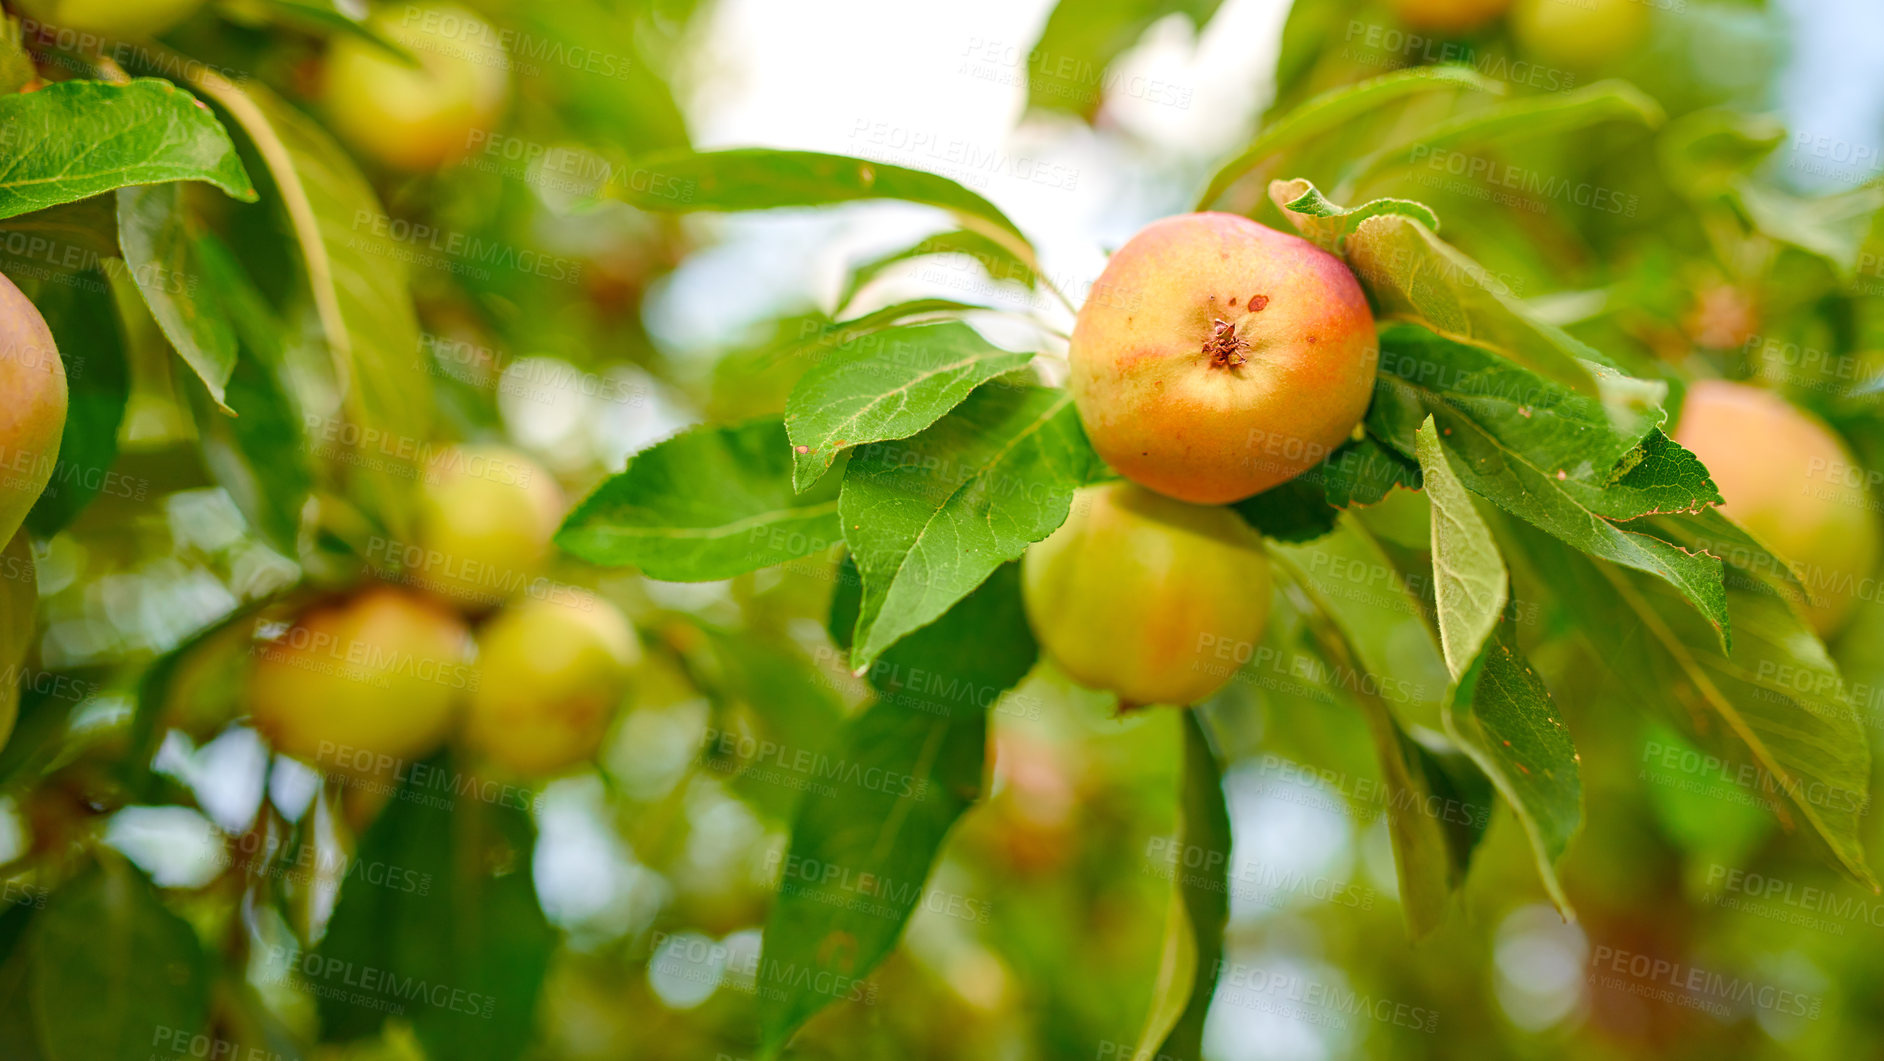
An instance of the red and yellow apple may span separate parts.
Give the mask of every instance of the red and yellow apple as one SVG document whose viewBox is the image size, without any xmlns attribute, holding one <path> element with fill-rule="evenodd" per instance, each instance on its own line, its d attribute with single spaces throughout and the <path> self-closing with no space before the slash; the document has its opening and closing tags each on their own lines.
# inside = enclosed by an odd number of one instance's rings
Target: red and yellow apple
<svg viewBox="0 0 1884 1061">
<path fill-rule="evenodd" d="M 1114 254 L 1078 315 L 1070 345 L 1068 385 L 1091 443 L 1108 464 L 1139 484 L 1183 501 L 1213 505 L 1239 500 L 1289 480 L 1320 461 L 1350 436 L 1372 396 L 1378 351 L 1374 322 L 1362 290 L 1343 262 L 1302 239 L 1223 212 L 1166 217 L 1144 228 Z"/>
<path fill-rule="evenodd" d="M 1743 384 L 1709 379 L 1689 387 L 1674 438 L 1701 458 L 1725 502 L 1720 508 L 1796 570 L 1810 598 L 1804 611 L 1813 628 L 1826 637 L 1843 627 L 1879 562 L 1881 528 L 1866 487 L 1867 473 L 1836 434 L 1823 423 L 1771 391 Z"/>
<path fill-rule="evenodd" d="M 54 471 L 65 424 L 68 400 L 65 370 L 50 330 L 36 308 L 10 280 L 0 275 L 0 546 L 10 541 L 49 482 Z"/>
<path fill-rule="evenodd" d="M 1225 684 L 1261 637 L 1270 607 L 1271 575 L 1259 534 L 1231 509 L 1180 502 L 1127 482 L 1112 482 L 1079 490 L 1065 525 L 1023 555 L 1023 604 L 1038 642 L 1059 667 L 1082 686 L 1114 692 L 1128 705 L 1195 705 Z"/>
</svg>

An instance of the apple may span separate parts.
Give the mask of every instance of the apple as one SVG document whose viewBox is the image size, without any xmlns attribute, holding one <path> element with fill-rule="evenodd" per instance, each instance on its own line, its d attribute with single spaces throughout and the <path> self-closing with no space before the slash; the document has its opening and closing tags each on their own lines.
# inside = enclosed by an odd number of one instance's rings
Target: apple
<svg viewBox="0 0 1884 1061">
<path fill-rule="evenodd" d="M 68 29 L 122 38 L 150 36 L 165 31 L 180 22 L 202 6 L 203 0 L 20 0 L 19 7 L 34 18 Z"/>
<path fill-rule="evenodd" d="M 1455 33 L 1473 29 L 1502 14 L 1510 5 L 1511 0 L 1393 0 L 1393 7 L 1400 21 L 1409 27 Z"/>
<path fill-rule="evenodd" d="M 632 627 L 613 604 L 587 593 L 572 591 L 562 598 L 519 600 L 496 614 L 478 634 L 477 684 L 469 705 L 463 732 L 464 743 L 490 762 L 513 774 L 532 777 L 557 773 L 593 758 L 642 654 Z"/>
<path fill-rule="evenodd" d="M 1261 638 L 1270 603 L 1270 569 L 1259 534 L 1230 509 L 1181 502 L 1130 483 L 1116 481 L 1079 490 L 1065 525 L 1023 555 L 1023 604 L 1038 642 L 1059 667 L 1083 686 L 1116 693 L 1126 705 L 1194 705 L 1224 685 Z"/>
<path fill-rule="evenodd" d="M 1645 0 L 1518 0 L 1511 17 L 1512 34 L 1531 55 L 1558 65 L 1580 68 L 1598 67 L 1637 45 L 1644 38 L 1650 15 Z"/>
<path fill-rule="evenodd" d="M 459 615 L 418 593 L 377 585 L 349 598 L 312 607 L 278 636 L 255 647 L 256 661 L 248 679 L 248 698 L 254 724 L 277 751 L 341 774 L 383 778 L 396 772 L 401 763 L 427 755 L 443 742 L 455 718 L 457 703 L 476 681 L 469 657 L 470 633 Z"/>
<path fill-rule="evenodd" d="M 1782 558 L 1793 564 L 1811 598 L 1804 609 L 1807 620 L 1824 637 L 1844 626 L 1879 558 L 1881 528 L 1864 485 L 1866 472 L 1831 428 L 1772 392 L 1744 384 L 1709 379 L 1689 387 L 1674 438 L 1704 462 L 1725 503 L 1719 507 Z"/>
<path fill-rule="evenodd" d="M 502 113 L 508 89 L 508 60 L 497 30 L 466 9 L 447 4 L 406 4 L 381 10 L 369 24 L 412 53 L 420 65 L 414 67 L 359 36 L 338 36 L 329 52 L 324 78 L 325 109 L 335 130 L 358 151 L 392 167 L 415 171 L 432 171 L 469 153 L 480 130 L 488 130 Z"/>
<path fill-rule="evenodd" d="M 445 448 L 428 463 L 418 511 L 416 564 L 407 574 L 407 581 L 444 596 L 475 612 L 495 607 L 532 583 L 548 561 L 551 540 L 567 507 L 563 491 L 548 471 L 520 452 L 498 445 L 464 445 Z"/>
<path fill-rule="evenodd" d="M 68 397 L 65 370 L 50 330 L 36 308 L 10 280 L 0 275 L 0 394 L 5 396 L 0 402 L 0 546 L 10 541 L 49 482 L 56 464 L 66 418 Z"/>
<path fill-rule="evenodd" d="M 1180 500 L 1209 505 L 1239 500 L 1282 483 L 1318 463 L 1349 436 L 1370 402 L 1379 354 L 1373 318 L 1359 284 L 1341 261 L 1308 242 L 1229 213 L 1197 213 L 1166 218 L 1145 227 L 1112 256 L 1079 314 L 1070 340 L 1068 385 L 1089 438 L 1102 458 L 1129 479 Z"/>
</svg>

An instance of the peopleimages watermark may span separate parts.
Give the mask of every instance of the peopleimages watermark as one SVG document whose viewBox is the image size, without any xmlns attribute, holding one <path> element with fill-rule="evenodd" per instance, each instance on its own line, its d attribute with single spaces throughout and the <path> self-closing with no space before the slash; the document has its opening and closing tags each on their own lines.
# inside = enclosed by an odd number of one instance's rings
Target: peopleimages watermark
<svg viewBox="0 0 1884 1061">
<path fill-rule="evenodd" d="M 652 953 L 648 968 L 668 976 L 736 990 L 775 1001 L 784 1001 L 794 993 L 808 991 L 823 997 L 874 1006 L 878 990 L 872 981 L 828 969 L 808 968 L 793 962 L 766 958 L 760 948 L 738 948 L 691 933 L 673 934 L 656 931 L 650 938 Z"/>
<path fill-rule="evenodd" d="M 1756 1008 L 1785 1015 L 1817 1019 L 1823 1010 L 1823 998 L 1663 958 L 1600 944 L 1592 949 L 1587 980 L 1588 984 L 1707 1012 L 1719 1017 L 1731 1017 L 1736 1009 Z"/>
<path fill-rule="evenodd" d="M 1000 177 L 1057 190 L 1072 191 L 1078 187 L 1080 174 L 1077 169 L 957 138 L 869 118 L 855 119 L 850 138 L 858 154 L 884 164 L 901 165 L 942 174 L 972 187 L 987 188 L 991 177 Z"/>
<path fill-rule="evenodd" d="M 1859 923 L 1884 930 L 1884 903 L 1853 895 L 1843 895 L 1829 888 L 1801 884 L 1784 878 L 1714 863 L 1709 866 L 1707 885 L 1720 890 L 1705 899 L 1710 904 L 1795 926 L 1810 928 L 1838 936 L 1846 935 L 1847 923 Z"/>
<path fill-rule="evenodd" d="M 1579 78 L 1574 72 L 1545 66 L 1522 58 L 1513 59 L 1501 54 L 1482 53 L 1451 36 L 1431 37 L 1396 26 L 1350 19 L 1345 30 L 1342 57 L 1364 66 L 1379 67 L 1406 65 L 1452 65 L 1468 67 L 1487 78 L 1549 92 L 1561 91 L 1575 87 Z"/>
<path fill-rule="evenodd" d="M 513 396 L 543 404 L 554 404 L 559 393 L 570 393 L 610 404 L 635 405 L 650 399 L 650 387 L 637 381 L 617 376 L 602 377 L 559 359 L 547 357 L 516 358 L 505 350 L 427 332 L 419 336 L 418 358 L 430 374 L 442 376 L 505 396 Z"/>
<path fill-rule="evenodd" d="M 218 869 L 238 871 L 243 877 L 310 883 L 357 882 L 406 894 L 426 896 L 432 891 L 433 878 L 430 873 L 381 861 L 355 857 L 311 843 L 287 840 L 255 831 L 232 834 L 216 830 L 223 844 L 216 861 Z"/>
<path fill-rule="evenodd" d="M 554 146 L 486 129 L 471 129 L 467 134 L 465 146 L 468 154 L 462 165 L 545 189 L 576 196 L 596 195 L 611 187 L 646 197 L 684 204 L 691 203 L 698 191 L 697 181 L 642 168 L 619 166 L 587 149 L 570 146 Z"/>
<path fill-rule="evenodd" d="M 531 573 L 531 569 L 489 563 L 421 544 L 372 535 L 363 554 L 369 562 L 398 570 L 389 580 L 430 592 L 463 598 L 480 605 L 495 606 L 519 597 L 554 603 L 584 611 L 594 610 L 594 597 L 577 586 Z"/>
<path fill-rule="evenodd" d="M 797 854 L 775 847 L 768 854 L 763 867 L 768 880 L 776 876 L 780 896 L 798 896 L 858 913 L 890 920 L 900 920 L 906 912 L 921 908 L 940 915 L 984 925 L 990 922 L 992 905 L 986 899 L 958 894 L 936 887 L 925 887 L 923 880 L 900 880 L 830 861 Z"/>
<path fill-rule="evenodd" d="M 708 728 L 701 753 L 701 763 L 718 772 L 734 772 L 738 775 L 832 797 L 837 796 L 839 783 L 851 789 L 884 793 L 904 800 L 923 801 L 930 795 L 930 781 L 908 773 L 853 761 L 816 750 L 792 747 L 780 742 L 748 734 Z"/>
<path fill-rule="evenodd" d="M 529 78 L 541 73 L 540 62 L 616 80 L 628 79 L 635 67 L 631 58 L 558 38 L 545 37 L 511 28 L 499 28 L 451 9 L 427 5 L 409 4 L 402 11 L 400 26 L 421 30 L 430 40 L 407 36 L 401 42 L 416 50 L 450 55 L 483 65 L 501 66 Z M 470 47 L 452 47 L 448 42 L 462 43 Z"/>
<path fill-rule="evenodd" d="M 1250 860 L 1231 867 L 1227 851 L 1202 845 L 1186 843 L 1176 837 L 1152 836 L 1146 842 L 1144 873 L 1157 878 L 1227 894 L 1262 905 L 1281 909 L 1291 895 L 1359 910 L 1372 910 L 1377 897 L 1373 889 L 1323 876 L 1315 876 Z"/>
<path fill-rule="evenodd" d="M 542 813 L 546 798 L 543 794 L 486 776 L 392 756 L 377 750 L 324 740 L 317 746 L 316 759 L 319 764 L 344 772 L 345 785 L 400 798 L 435 809 L 450 809 L 457 798 L 468 797 L 490 805 Z"/>
<path fill-rule="evenodd" d="M 308 994 L 398 1016 L 409 1012 L 409 1007 L 425 1007 L 445 1013 L 491 1019 L 495 1014 L 498 999 L 493 995 L 296 948 L 270 946 L 272 960 L 281 966 L 281 972 L 273 974 L 276 982 L 292 976 Z"/>
<path fill-rule="evenodd" d="M 247 1046 L 194 1029 L 158 1025 L 153 1032 L 149 1061 L 292 1061 L 288 1056 L 259 1046 Z"/>
<path fill-rule="evenodd" d="M 1640 204 L 1640 197 L 1586 181 L 1576 182 L 1563 177 L 1469 153 L 1422 144 L 1414 146 L 1410 158 L 1417 171 L 1414 180 L 1428 186 L 1438 186 L 1474 197 L 1493 200 L 1535 213 L 1544 213 L 1549 199 L 1629 218 L 1635 217 Z"/>
<path fill-rule="evenodd" d="M 1645 743 L 1637 779 L 1702 795 L 1711 795 L 1748 806 L 1765 807 L 1768 798 L 1783 796 L 1815 807 L 1839 813 L 1862 814 L 1869 802 L 1867 793 L 1820 780 L 1793 778 L 1791 786 L 1760 764 L 1738 763 L 1690 748 L 1651 740 Z M 1648 764 L 1689 776 L 1685 778 L 1665 775 L 1648 770 Z M 1714 785 L 1728 785 L 1728 791 L 1709 790 Z"/>
<path fill-rule="evenodd" d="M 1219 961 L 1216 997 L 1221 1002 L 1322 1026 L 1349 1028 L 1353 1018 L 1359 1017 L 1395 1027 L 1432 1034 L 1438 1030 L 1438 1010 L 1384 997 L 1377 997 L 1313 977 L 1291 972 L 1270 970 L 1241 962 Z"/>
<path fill-rule="evenodd" d="M 367 208 L 355 211 L 347 248 L 416 265 L 487 280 L 492 277 L 491 267 L 568 284 L 579 283 L 582 275 L 582 262 L 420 221 L 397 218 Z"/>
<path fill-rule="evenodd" d="M 1077 56 L 979 36 L 970 37 L 962 52 L 963 60 L 957 72 L 978 79 L 1011 86 L 1026 86 L 1037 95 L 1083 105 L 1092 103 L 1104 96 L 1125 97 L 1188 111 L 1195 96 L 1195 87 L 1133 73 L 1118 64 L 1102 64 Z"/>
<path fill-rule="evenodd" d="M 1342 815 L 1364 823 L 1374 820 L 1378 811 L 1401 812 L 1410 810 L 1441 822 L 1483 828 L 1490 822 L 1491 804 L 1472 804 L 1458 799 L 1398 788 L 1379 778 L 1352 775 L 1332 769 L 1311 767 L 1267 753 L 1260 759 L 1258 772 L 1269 780 L 1260 791 L 1265 796 Z"/>
</svg>

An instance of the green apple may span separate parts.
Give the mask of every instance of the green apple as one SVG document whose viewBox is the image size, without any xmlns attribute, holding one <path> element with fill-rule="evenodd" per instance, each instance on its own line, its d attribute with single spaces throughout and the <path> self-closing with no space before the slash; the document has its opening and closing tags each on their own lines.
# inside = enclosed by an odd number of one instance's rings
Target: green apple
<svg viewBox="0 0 1884 1061">
<path fill-rule="evenodd" d="M 17 7 L 34 18 L 63 28 L 122 38 L 141 37 L 161 33 L 180 22 L 202 6 L 203 0 L 19 0 Z"/>
<path fill-rule="evenodd" d="M 550 542 L 566 509 L 564 494 L 550 473 L 528 457 L 507 447 L 492 445 L 450 446 L 427 464 L 417 523 L 418 549 L 410 552 L 416 563 L 407 571 L 407 581 L 449 598 L 474 612 L 492 608 L 530 586 L 541 572 L 550 554 Z"/>
<path fill-rule="evenodd" d="M 1023 603 L 1037 641 L 1062 670 L 1083 686 L 1116 693 L 1126 704 L 1195 705 L 1225 684 L 1261 638 L 1269 610 L 1271 575 L 1259 534 L 1230 509 L 1184 503 L 1126 482 L 1113 482 L 1079 490 L 1066 523 L 1045 540 L 1031 547 L 1023 557 Z"/>
<path fill-rule="evenodd" d="M 345 600 L 314 606 L 276 637 L 255 646 L 256 661 L 248 681 L 249 706 L 255 726 L 277 751 L 329 770 L 355 776 L 384 778 L 396 773 L 402 763 L 425 756 L 440 746 L 451 728 L 459 702 L 475 682 L 468 629 L 458 614 L 420 594 L 378 585 Z"/>
<path fill-rule="evenodd" d="M 568 591 L 555 598 L 519 600 L 495 614 L 478 634 L 477 686 L 471 697 L 463 733 L 464 742 L 487 761 L 514 775 L 532 776 L 552 775 L 592 759 L 640 661 L 640 648 L 632 627 L 614 605 L 588 593 Z"/>
<path fill-rule="evenodd" d="M 496 30 L 470 11 L 449 4 L 404 4 L 383 9 L 370 20 L 372 26 L 410 51 L 420 64 L 415 68 L 371 42 L 352 36 L 339 36 L 330 48 L 324 78 L 325 108 L 333 128 L 358 151 L 394 168 L 417 171 L 434 170 L 469 153 L 479 131 L 487 131 L 502 113 L 508 89 L 508 59 Z"/>
</svg>

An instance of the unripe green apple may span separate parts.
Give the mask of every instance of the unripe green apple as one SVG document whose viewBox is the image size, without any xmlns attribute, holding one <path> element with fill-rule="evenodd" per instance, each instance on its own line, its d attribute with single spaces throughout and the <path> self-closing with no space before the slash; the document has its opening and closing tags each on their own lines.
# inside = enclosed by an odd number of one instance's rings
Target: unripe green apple
<svg viewBox="0 0 1884 1061">
<path fill-rule="evenodd" d="M 410 51 L 420 63 L 415 69 L 373 44 L 354 36 L 337 37 L 328 56 L 324 89 L 327 111 L 334 129 L 357 150 L 388 165 L 414 171 L 433 170 L 470 152 L 479 131 L 487 131 L 503 110 L 508 87 L 507 58 L 497 30 L 467 10 L 450 4 L 406 4 L 384 9 L 370 21 L 375 28 Z"/>
<path fill-rule="evenodd" d="M 249 678 L 249 703 L 255 726 L 278 751 L 329 770 L 365 777 L 388 777 L 402 762 L 425 756 L 442 744 L 454 719 L 456 704 L 475 682 L 475 672 L 469 660 L 470 635 L 463 621 L 452 611 L 417 593 L 376 585 L 349 599 L 313 607 L 274 640 L 256 646 L 257 660 Z"/>
<path fill-rule="evenodd" d="M 567 507 L 562 490 L 547 470 L 517 451 L 496 445 L 465 445 L 446 448 L 429 463 L 420 500 L 417 527 L 419 551 L 407 579 L 475 611 L 489 609 L 517 594 L 539 575 L 550 553 L 550 542 Z"/>
<path fill-rule="evenodd" d="M 1183 503 L 1129 483 L 1117 481 L 1079 490 L 1065 525 L 1024 554 L 1022 572 L 1024 606 L 1037 640 L 1062 669 L 1082 686 L 1114 692 L 1127 704 L 1194 705 L 1222 687 L 1261 638 L 1270 603 L 1270 569 L 1259 535 L 1230 509 Z"/>
<path fill-rule="evenodd" d="M 564 598 L 518 600 L 495 615 L 478 634 L 478 684 L 471 698 L 463 733 L 464 742 L 488 761 L 516 775 L 551 775 L 593 758 L 641 656 L 633 628 L 614 605 L 587 593 L 573 592 Z"/>
<path fill-rule="evenodd" d="M 1859 599 L 1862 588 L 1878 564 L 1881 529 L 1864 485 L 1866 473 L 1832 429 L 1774 393 L 1744 384 L 1710 380 L 1694 384 L 1687 393 L 1674 439 L 1701 458 L 1724 499 L 1721 511 L 1736 520 L 1779 556 L 1793 564 L 1811 599 L 1804 611 L 1813 628 L 1826 637 L 1841 628 Z"/>
<path fill-rule="evenodd" d="M 1581 68 L 1600 66 L 1638 44 L 1645 34 L 1650 16 L 1648 6 L 1643 0 L 1518 0 L 1511 19 L 1513 35 L 1531 55 L 1559 65 Z"/>
<path fill-rule="evenodd" d="M 1393 0 L 1393 7 L 1401 22 L 1409 27 L 1446 32 L 1461 32 L 1472 29 L 1502 14 L 1510 5 L 1511 0 Z"/>
<path fill-rule="evenodd" d="M 1304 240 L 1227 213 L 1198 213 L 1165 218 L 1142 229 L 1112 256 L 1077 317 L 1069 352 L 1069 387 L 1092 445 L 1106 462 L 1130 479 L 1172 497 L 1200 504 L 1219 504 L 1248 497 L 1292 478 L 1320 461 L 1348 437 L 1370 403 L 1379 352 L 1373 318 L 1359 284 L 1341 261 Z"/>
<path fill-rule="evenodd" d="M 9 279 L 0 275 L 0 546 L 10 541 L 51 479 L 60 447 L 67 411 L 67 386 L 64 368 L 49 328 L 35 307 Z"/>
<path fill-rule="evenodd" d="M 20 0 L 19 7 L 34 18 L 69 29 L 123 38 L 147 36 L 163 32 L 181 21 L 202 6 L 203 0 Z"/>
</svg>

